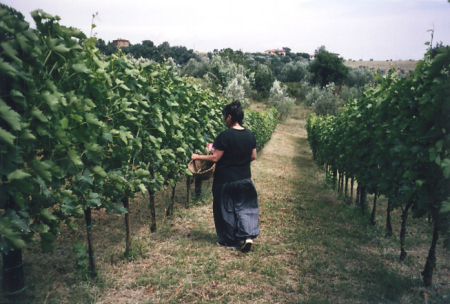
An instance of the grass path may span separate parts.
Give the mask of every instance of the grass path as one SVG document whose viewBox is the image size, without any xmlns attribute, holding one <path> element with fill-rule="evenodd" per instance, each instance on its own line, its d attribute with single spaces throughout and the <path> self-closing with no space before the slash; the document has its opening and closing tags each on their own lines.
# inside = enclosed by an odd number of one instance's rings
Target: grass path
<svg viewBox="0 0 450 304">
<path fill-rule="evenodd" d="M 100 277 L 97 282 L 82 280 L 74 274 L 74 255 L 71 249 L 72 238 L 84 239 L 85 231 L 62 237 L 52 255 L 39 254 L 30 249 L 25 255 L 28 277 L 33 283 L 28 292 L 34 296 L 34 303 L 425 303 L 448 303 L 449 296 L 450 258 L 439 246 L 438 264 L 432 289 L 423 288 L 419 273 L 423 268 L 430 240 L 429 227 L 423 220 L 415 220 L 406 243 L 409 255 L 404 262 L 399 262 L 399 237 L 385 238 L 383 221 L 385 202 L 381 199 L 377 226 L 370 226 L 366 217 L 361 215 L 359 210 L 336 198 L 336 194 L 326 184 L 324 174 L 318 170 L 311 158 L 311 153 L 306 140 L 305 121 L 293 119 L 278 125 L 270 141 L 252 164 L 253 179 L 258 192 L 260 208 L 260 234 L 249 253 L 244 254 L 237 250 L 218 247 L 213 220 L 209 182 L 204 185 L 206 195 L 200 201 L 186 210 L 181 203 L 177 205 L 173 218 L 164 218 L 164 211 L 168 203 L 168 191 L 159 193 L 157 199 L 160 203 L 157 213 L 159 222 L 157 233 L 150 233 L 147 198 L 136 199 L 130 204 L 133 230 L 133 252 L 130 258 L 124 259 L 124 229 L 123 218 L 98 212 L 94 215 L 95 227 L 93 231 Z M 181 186 L 177 193 L 177 202 L 184 202 L 186 189 Z M 400 226 L 399 215 L 394 213 L 394 231 L 398 233 Z"/>
</svg>

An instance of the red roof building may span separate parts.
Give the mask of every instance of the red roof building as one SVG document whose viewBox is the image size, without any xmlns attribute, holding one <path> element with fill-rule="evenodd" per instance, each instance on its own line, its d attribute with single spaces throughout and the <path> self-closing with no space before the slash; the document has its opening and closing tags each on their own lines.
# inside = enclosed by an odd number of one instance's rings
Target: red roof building
<svg viewBox="0 0 450 304">
<path fill-rule="evenodd" d="M 275 49 L 271 50 L 267 50 L 263 53 L 267 54 L 276 55 L 277 53 L 284 56 L 286 55 L 286 51 L 282 49 Z"/>
<path fill-rule="evenodd" d="M 116 47 L 129 47 L 129 41 L 121 38 L 120 38 L 116 40 L 113 40 L 113 46 Z"/>
</svg>

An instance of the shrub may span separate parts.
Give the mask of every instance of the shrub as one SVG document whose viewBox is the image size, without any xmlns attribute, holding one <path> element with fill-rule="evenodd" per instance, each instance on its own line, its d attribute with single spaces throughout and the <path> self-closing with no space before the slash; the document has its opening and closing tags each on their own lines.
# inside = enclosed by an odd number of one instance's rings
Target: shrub
<svg viewBox="0 0 450 304">
<path fill-rule="evenodd" d="M 338 96 L 334 94 L 334 83 L 330 83 L 323 88 L 320 92 L 320 96 L 314 102 L 312 105 L 316 114 L 321 116 L 332 115 L 337 115 L 339 111 L 339 107 L 340 105 Z"/>
<path fill-rule="evenodd" d="M 362 90 L 361 88 L 356 87 L 353 87 L 349 88 L 343 88 L 339 94 L 339 96 L 341 99 L 344 105 L 348 103 L 351 97 L 352 98 L 357 99 L 361 96 Z"/>
<path fill-rule="evenodd" d="M 245 91 L 243 86 L 239 84 L 237 78 L 234 78 L 228 85 L 225 89 L 223 93 L 223 96 L 228 99 L 230 99 L 233 101 L 240 101 L 243 108 L 247 108 L 250 104 L 249 98 L 245 98 Z"/>
<path fill-rule="evenodd" d="M 257 150 L 261 149 L 270 139 L 272 134 L 274 131 L 278 122 L 278 111 L 273 107 L 267 111 L 261 111 L 263 112 L 252 110 L 245 110 L 244 123 L 244 127 L 250 129 L 255 136 L 257 143 Z"/>
<path fill-rule="evenodd" d="M 367 67 L 358 67 L 354 68 L 350 68 L 349 72 L 345 81 L 345 84 L 349 87 L 361 87 L 359 88 L 366 86 L 366 85 L 374 82 L 375 73 L 370 69 Z"/>
<path fill-rule="evenodd" d="M 275 78 L 272 73 L 272 72 L 266 65 L 262 64 L 257 64 L 253 67 L 254 77 L 254 89 L 256 90 L 256 94 L 254 96 L 255 100 L 260 100 L 269 97 L 269 93 L 272 86 L 274 82 Z"/>
<path fill-rule="evenodd" d="M 307 91 L 306 95 L 305 96 L 306 105 L 311 106 L 319 99 L 322 93 L 320 88 L 316 86 L 310 86 Z"/>
<path fill-rule="evenodd" d="M 278 110 L 281 120 L 284 117 L 288 116 L 292 110 L 292 108 L 294 104 L 294 99 L 289 97 L 286 91 L 286 87 L 281 86 L 279 81 L 275 80 L 272 87 L 270 91 L 269 102 L 269 104 L 276 108 Z"/>
<path fill-rule="evenodd" d="M 307 79 L 309 77 L 308 66 L 308 62 L 304 61 L 299 61 L 295 62 L 290 62 L 285 65 L 282 69 L 278 76 L 278 80 L 282 82 L 300 82 L 303 80 Z"/>
</svg>

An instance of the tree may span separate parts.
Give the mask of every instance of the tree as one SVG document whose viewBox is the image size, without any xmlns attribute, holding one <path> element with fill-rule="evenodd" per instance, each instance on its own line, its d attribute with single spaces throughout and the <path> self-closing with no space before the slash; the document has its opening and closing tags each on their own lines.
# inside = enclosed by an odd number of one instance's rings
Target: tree
<svg viewBox="0 0 450 304">
<path fill-rule="evenodd" d="M 374 81 L 375 76 L 375 72 L 370 69 L 366 67 L 356 67 L 354 68 L 350 68 L 347 76 L 345 80 L 345 84 L 349 87 L 356 87 L 354 86 L 361 88 L 365 86 L 370 83 L 373 83 Z"/>
<path fill-rule="evenodd" d="M 297 53 L 297 56 L 300 57 L 304 58 L 309 60 L 310 59 L 310 55 L 308 53 L 304 53 L 305 52 L 301 53 Z"/>
<path fill-rule="evenodd" d="M 341 85 L 346 78 L 348 73 L 348 68 L 343 64 L 343 59 L 325 50 L 321 50 L 316 54 L 316 58 L 309 66 L 309 71 L 311 72 L 311 76 L 310 80 L 312 84 L 319 84 L 321 88 L 325 87 L 328 83 L 333 82 L 338 85 Z"/>
<path fill-rule="evenodd" d="M 286 56 L 290 56 L 291 52 L 291 49 L 287 47 L 283 47 L 282 49 L 286 52 Z"/>
<path fill-rule="evenodd" d="M 312 103 L 312 105 L 316 114 L 321 116 L 332 115 L 336 116 L 339 112 L 339 106 L 340 106 L 338 97 L 334 93 L 334 85 L 335 84 L 331 83 L 321 90 L 319 95 L 317 99 Z"/>
<path fill-rule="evenodd" d="M 315 50 L 315 54 L 317 54 L 322 51 L 326 51 L 326 49 L 325 45 L 322 45 Z"/>
<path fill-rule="evenodd" d="M 247 108 L 250 104 L 249 98 L 245 98 L 245 90 L 243 86 L 239 84 L 238 80 L 239 79 L 235 78 L 230 81 L 230 82 L 223 92 L 224 97 L 232 100 L 232 102 L 236 101 L 240 101 L 243 108 Z"/>
<path fill-rule="evenodd" d="M 299 82 L 308 77 L 309 72 L 308 71 L 308 62 L 304 61 L 298 61 L 294 62 L 291 62 L 286 64 L 282 69 L 280 73 L 277 77 L 279 81 L 286 82 Z"/>
<path fill-rule="evenodd" d="M 226 48 L 219 51 L 218 54 L 223 58 L 227 58 L 231 61 L 235 63 L 243 66 L 247 68 L 251 67 L 250 66 L 250 63 L 246 55 L 240 50 L 234 51 L 234 50 L 230 48 Z"/>
<path fill-rule="evenodd" d="M 257 63 L 253 68 L 255 82 L 254 84 L 254 88 L 257 92 L 258 97 L 262 98 L 266 98 L 269 96 L 269 92 L 275 79 L 274 75 L 273 75 L 271 70 L 267 67 L 267 65 Z"/>
<path fill-rule="evenodd" d="M 269 104 L 275 107 L 279 113 L 280 115 L 280 119 L 283 119 L 283 115 L 285 117 L 289 115 L 292 110 L 295 100 L 292 98 L 288 97 L 288 95 L 286 91 L 286 87 L 281 86 L 279 81 L 275 80 L 271 89 L 270 90 Z"/>
<path fill-rule="evenodd" d="M 280 55 L 270 55 L 271 57 L 270 64 L 268 65 L 272 72 L 275 77 L 278 77 L 285 64 L 282 60 Z"/>
<path fill-rule="evenodd" d="M 13 8 L 1 3 L 0 4 L 0 10 L 4 9 L 8 11 L 13 16 L 18 19 L 22 21 L 26 20 L 25 19 L 22 13 L 18 11 Z"/>
</svg>

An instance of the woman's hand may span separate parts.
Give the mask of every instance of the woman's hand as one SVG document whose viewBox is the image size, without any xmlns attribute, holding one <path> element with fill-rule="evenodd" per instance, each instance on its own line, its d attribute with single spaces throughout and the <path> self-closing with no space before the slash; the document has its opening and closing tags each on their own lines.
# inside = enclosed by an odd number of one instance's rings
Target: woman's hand
<svg viewBox="0 0 450 304">
<path fill-rule="evenodd" d="M 216 149 L 212 155 L 203 155 L 195 153 L 194 152 L 191 156 L 191 160 L 200 160 L 216 162 L 221 158 L 224 152 Z"/>
</svg>

